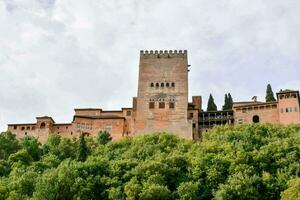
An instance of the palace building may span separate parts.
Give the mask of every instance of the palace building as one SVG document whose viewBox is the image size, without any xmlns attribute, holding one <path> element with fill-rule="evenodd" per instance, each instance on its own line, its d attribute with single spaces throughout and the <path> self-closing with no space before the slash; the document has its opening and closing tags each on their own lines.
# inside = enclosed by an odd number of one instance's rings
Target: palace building
<svg viewBox="0 0 300 200">
<path fill-rule="evenodd" d="M 81 134 L 94 137 L 100 131 L 108 131 L 114 140 L 127 136 L 132 136 L 142 134 L 148 134 L 159 131 L 170 132 L 178 135 L 182 137 L 198 140 L 201 136 L 201 132 L 206 131 L 216 125 L 250 123 L 280 123 L 284 124 L 295 123 L 300 123 L 299 98 L 299 91 L 283 90 L 277 93 L 277 97 L 278 101 L 272 102 L 259 102 L 255 100 L 250 102 L 234 102 L 232 110 L 209 112 L 202 111 L 202 100 L 201 96 L 192 96 L 192 102 L 188 102 L 188 76 L 189 68 L 187 50 L 173 51 L 140 51 L 138 87 L 137 96 L 133 98 L 132 108 L 123 108 L 119 110 L 103 110 L 100 108 L 78 108 L 74 109 L 75 113 L 70 123 L 56 123 L 50 116 L 37 117 L 35 123 L 13 124 L 8 124 L 8 131 L 16 134 L 17 138 L 21 138 L 27 135 L 33 136 L 38 138 L 41 143 L 45 142 L 49 135 L 53 133 L 57 133 L 66 138 L 78 138 Z"/>
</svg>

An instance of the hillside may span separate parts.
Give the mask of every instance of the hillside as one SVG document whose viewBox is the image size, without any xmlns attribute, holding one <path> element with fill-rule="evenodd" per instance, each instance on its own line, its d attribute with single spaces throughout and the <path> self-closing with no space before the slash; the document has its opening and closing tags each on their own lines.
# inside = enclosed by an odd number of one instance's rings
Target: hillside
<svg viewBox="0 0 300 200">
<path fill-rule="evenodd" d="M 126 138 L 120 141 L 106 143 L 105 138 L 82 138 L 78 140 L 63 139 L 58 134 L 53 134 L 44 145 L 40 145 L 36 139 L 28 137 L 18 142 L 11 133 L 1 133 L 0 138 L 0 199 L 140 199 L 180 199 L 184 200 L 203 199 L 300 199 L 300 125 L 294 125 L 286 127 L 271 125 L 244 125 L 233 127 L 217 127 L 211 132 L 205 135 L 201 143 L 196 142 L 165 133 L 159 133 L 131 138 Z"/>
</svg>

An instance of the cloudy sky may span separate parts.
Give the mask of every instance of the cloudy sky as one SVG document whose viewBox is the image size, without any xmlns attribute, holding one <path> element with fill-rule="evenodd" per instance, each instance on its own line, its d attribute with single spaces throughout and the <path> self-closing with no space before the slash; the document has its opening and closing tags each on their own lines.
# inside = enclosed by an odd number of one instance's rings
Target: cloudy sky
<svg viewBox="0 0 300 200">
<path fill-rule="evenodd" d="M 50 115 L 58 122 L 71 122 L 75 107 L 100 107 L 106 109 L 117 109 L 131 106 L 132 98 L 137 92 L 139 49 L 187 49 L 191 67 L 189 87 L 190 95 L 202 95 L 206 105 L 208 94 L 213 93 L 219 109 L 223 103 L 224 93 L 230 92 L 235 100 L 248 100 L 256 94 L 263 101 L 266 84 L 271 82 L 274 92 L 282 88 L 300 89 L 300 0 L 222 0 L 216 1 L 206 0 L 59 0 L 0 0 L 0 130 L 5 130 L 7 123 L 35 122 L 35 116 Z"/>
</svg>

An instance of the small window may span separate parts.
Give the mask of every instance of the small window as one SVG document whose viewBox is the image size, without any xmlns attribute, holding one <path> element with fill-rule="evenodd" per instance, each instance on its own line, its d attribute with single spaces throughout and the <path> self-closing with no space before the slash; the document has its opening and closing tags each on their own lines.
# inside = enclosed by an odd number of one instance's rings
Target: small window
<svg viewBox="0 0 300 200">
<path fill-rule="evenodd" d="M 150 102 L 149 105 L 149 109 L 154 109 L 155 107 L 155 102 Z"/>
<path fill-rule="evenodd" d="M 159 87 L 159 83 L 156 83 L 156 87 Z"/>
<path fill-rule="evenodd" d="M 193 124 L 193 128 L 196 128 L 196 124 L 194 122 Z"/>
<path fill-rule="evenodd" d="M 150 86 L 153 87 L 154 87 L 154 83 L 151 83 Z"/>
<path fill-rule="evenodd" d="M 72 135 L 73 135 L 73 132 L 69 133 Z"/>
<path fill-rule="evenodd" d="M 27 132 L 25 132 L 25 135 L 27 135 Z"/>
<path fill-rule="evenodd" d="M 295 112 L 299 111 L 298 110 L 297 107 L 294 108 Z"/>
<path fill-rule="evenodd" d="M 15 124 L 14 129 L 17 129 L 17 126 Z"/>
<path fill-rule="evenodd" d="M 46 125 L 43 121 L 40 126 L 40 129 L 45 129 Z"/>
<path fill-rule="evenodd" d="M 192 114 L 194 113 L 190 113 L 190 118 L 193 118 L 194 115 Z"/>
<path fill-rule="evenodd" d="M 165 107 L 165 103 L 163 102 L 159 102 L 159 107 L 160 109 L 164 109 Z"/>
<path fill-rule="evenodd" d="M 169 83 L 166 83 L 166 87 L 169 87 Z"/>
<path fill-rule="evenodd" d="M 131 111 L 127 111 L 126 114 L 127 116 L 131 116 Z"/>
<path fill-rule="evenodd" d="M 285 112 L 284 111 L 283 107 L 282 109 L 281 107 L 281 113 Z"/>
<path fill-rule="evenodd" d="M 171 84 L 172 87 L 175 87 L 175 83 L 173 81 Z"/>
<path fill-rule="evenodd" d="M 175 103 L 173 102 L 169 102 L 169 107 L 170 109 L 174 109 L 175 107 Z"/>
<path fill-rule="evenodd" d="M 21 127 L 21 130 L 25 130 L 25 127 Z"/>
<path fill-rule="evenodd" d="M 66 126 L 66 129 L 68 129 L 68 126 Z"/>
<path fill-rule="evenodd" d="M 161 83 L 161 87 L 164 87 L 164 83 Z"/>
<path fill-rule="evenodd" d="M 26 129 L 29 130 L 30 130 L 30 127 L 28 125 Z"/>
</svg>

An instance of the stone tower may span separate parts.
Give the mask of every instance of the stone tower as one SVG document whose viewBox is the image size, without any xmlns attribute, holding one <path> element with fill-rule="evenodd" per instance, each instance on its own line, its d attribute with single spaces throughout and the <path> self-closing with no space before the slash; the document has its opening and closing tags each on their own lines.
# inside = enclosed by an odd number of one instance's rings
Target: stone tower
<svg viewBox="0 0 300 200">
<path fill-rule="evenodd" d="M 188 104 L 188 69 L 187 50 L 173 51 L 141 51 L 140 55 L 138 89 L 138 95 L 136 99 L 136 105 L 134 125 L 134 134 L 145 134 L 157 131 L 164 131 L 171 132 L 184 137 L 192 138 L 192 124 L 188 120 L 187 116 Z"/>
</svg>

